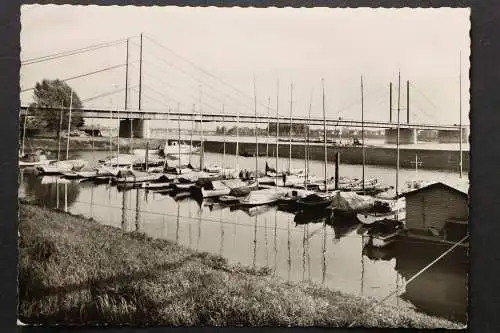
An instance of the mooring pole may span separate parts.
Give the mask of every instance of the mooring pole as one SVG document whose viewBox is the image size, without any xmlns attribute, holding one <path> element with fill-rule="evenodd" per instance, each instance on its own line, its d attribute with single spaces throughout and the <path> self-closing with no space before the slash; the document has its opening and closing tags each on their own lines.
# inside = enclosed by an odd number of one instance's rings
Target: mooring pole
<svg viewBox="0 0 500 333">
<path fill-rule="evenodd" d="M 406 85 L 407 95 L 406 93 L 407 101 L 406 100 L 407 107 L 407 122 L 409 125 L 410 121 L 410 93 L 409 84 L 409 80 L 407 80 Z"/>
<path fill-rule="evenodd" d="M 363 76 L 361 76 L 361 111 L 362 127 L 361 131 L 362 143 L 362 186 L 363 196 L 365 193 L 365 152 L 364 131 L 364 93 Z"/>
<path fill-rule="evenodd" d="M 139 88 L 138 105 L 138 109 L 141 110 L 142 108 L 142 74 L 143 52 L 143 35 L 141 32 L 140 37 L 140 49 L 139 68 Z"/>
<path fill-rule="evenodd" d="M 338 190 L 339 188 L 339 174 L 340 156 L 340 152 L 336 152 L 335 165 L 335 189 Z"/>
<path fill-rule="evenodd" d="M 459 87 L 460 91 L 459 98 L 459 110 L 460 114 L 459 125 L 460 129 L 459 130 L 459 151 L 460 155 L 459 160 L 460 178 L 464 177 L 463 176 L 463 161 L 462 144 L 463 140 L 462 123 L 462 80 L 461 59 L 461 53 L 460 51 L 459 63 L 460 61 L 459 82 Z"/>
<path fill-rule="evenodd" d="M 389 122 L 392 123 L 392 102 L 393 98 L 392 97 L 392 82 L 390 82 L 389 89 Z"/>
</svg>

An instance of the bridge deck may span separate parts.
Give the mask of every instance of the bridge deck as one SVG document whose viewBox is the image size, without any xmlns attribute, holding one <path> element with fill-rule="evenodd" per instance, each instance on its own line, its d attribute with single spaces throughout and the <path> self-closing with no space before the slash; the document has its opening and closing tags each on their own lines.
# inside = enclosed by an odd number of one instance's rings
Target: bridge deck
<svg viewBox="0 0 500 333">
<path fill-rule="evenodd" d="M 133 110 L 117 109 L 111 110 L 82 108 L 84 109 L 73 109 L 72 114 L 88 118 L 118 119 L 165 120 L 175 120 L 179 119 L 183 122 L 189 122 L 193 121 L 198 122 L 214 122 L 237 123 L 235 122 L 266 124 L 269 122 L 274 123 L 278 120 L 276 117 L 246 115 L 224 114 L 215 114 L 213 113 L 200 115 L 199 113 L 184 113 L 161 111 Z M 460 130 L 458 125 L 412 123 L 400 123 L 400 128 L 428 129 L 445 130 Z M 363 123 L 359 120 L 339 119 L 331 119 L 326 119 L 326 123 L 328 127 L 337 126 L 361 127 Z M 369 128 L 394 128 L 398 125 L 394 122 L 365 120 L 363 126 Z M 318 118 L 292 117 L 292 122 L 317 126 L 325 124 L 323 118 Z M 278 121 L 282 124 L 289 124 L 291 118 L 280 116 Z M 21 107 L 21 114 L 24 115 L 29 112 L 28 107 Z M 60 111 L 60 109 L 52 108 L 43 108 L 47 111 Z M 468 127 L 464 124 L 463 127 Z"/>
</svg>

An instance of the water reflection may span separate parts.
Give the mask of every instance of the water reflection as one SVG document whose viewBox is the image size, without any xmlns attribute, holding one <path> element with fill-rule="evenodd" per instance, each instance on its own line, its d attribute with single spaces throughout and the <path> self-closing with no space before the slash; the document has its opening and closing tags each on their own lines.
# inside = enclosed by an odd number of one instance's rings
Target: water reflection
<svg viewBox="0 0 500 333">
<path fill-rule="evenodd" d="M 26 198 L 40 205 L 47 207 L 56 208 L 65 207 L 65 209 L 76 201 L 80 193 L 81 186 L 78 183 L 68 182 L 56 177 L 49 179 L 42 177 L 37 177 L 32 174 L 24 174 L 24 171 L 22 174 L 22 182 L 20 186 L 24 188 L 25 198 Z"/>
<path fill-rule="evenodd" d="M 213 203 L 195 201 L 186 196 L 177 196 L 148 192 L 139 188 L 122 190 L 108 185 L 94 185 L 90 183 L 51 183 L 41 184 L 40 178 L 23 173 L 19 192 L 21 196 L 30 197 L 50 208 L 66 207 L 69 212 L 92 217 L 97 221 L 129 231 L 133 229 L 144 232 L 153 237 L 164 238 L 194 249 L 222 255 L 230 262 L 257 267 L 270 266 L 276 274 L 290 281 L 309 280 L 342 291 L 381 299 L 388 295 L 445 250 L 439 249 L 433 252 L 426 246 L 407 245 L 403 247 L 395 243 L 383 249 L 368 246 L 357 232 L 360 227 L 353 218 L 344 218 L 327 214 L 295 214 L 279 210 L 276 206 L 268 206 L 246 211 Z M 454 260 L 445 260 L 402 289 L 400 296 L 387 301 L 404 306 L 411 304 L 424 312 L 457 320 L 464 320 L 466 311 L 467 273 L 466 253 Z"/>
</svg>

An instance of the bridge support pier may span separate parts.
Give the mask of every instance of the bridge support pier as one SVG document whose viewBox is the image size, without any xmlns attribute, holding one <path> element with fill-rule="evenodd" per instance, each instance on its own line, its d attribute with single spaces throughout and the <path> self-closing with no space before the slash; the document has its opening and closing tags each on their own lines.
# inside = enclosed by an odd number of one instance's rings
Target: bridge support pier
<svg viewBox="0 0 500 333">
<path fill-rule="evenodd" d="M 439 143 L 459 143 L 460 141 L 460 131 L 459 129 L 455 129 L 447 130 L 449 129 L 445 130 L 439 130 L 438 133 L 438 139 Z M 468 132 L 467 128 L 462 128 L 462 143 L 467 143 L 468 141 Z"/>
<path fill-rule="evenodd" d="M 119 137 L 128 138 L 132 137 L 137 138 L 145 138 L 149 137 L 149 120 L 137 119 L 124 119 L 120 120 L 119 129 Z M 131 135 L 131 128 L 132 132 L 133 135 Z"/>
<path fill-rule="evenodd" d="M 415 144 L 417 141 L 417 134 L 416 129 L 410 128 L 400 128 L 399 131 L 399 143 L 402 144 Z M 398 132 L 397 128 L 390 128 L 385 130 L 385 142 L 389 144 L 397 144 L 397 134 Z"/>
</svg>

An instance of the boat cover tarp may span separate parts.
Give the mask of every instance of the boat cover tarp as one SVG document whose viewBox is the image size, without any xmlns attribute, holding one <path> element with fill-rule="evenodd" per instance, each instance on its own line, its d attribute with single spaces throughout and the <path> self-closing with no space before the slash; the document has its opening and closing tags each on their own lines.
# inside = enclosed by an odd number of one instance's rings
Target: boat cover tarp
<svg viewBox="0 0 500 333">
<path fill-rule="evenodd" d="M 313 193 L 303 198 L 303 201 L 306 202 L 321 202 L 329 199 L 330 197 L 330 195 L 317 193 Z"/>
<path fill-rule="evenodd" d="M 223 184 L 231 189 L 247 186 L 247 183 L 239 179 L 230 179 L 226 180 L 222 180 L 222 182 Z"/>
<path fill-rule="evenodd" d="M 342 211 L 358 211 L 368 209 L 374 205 L 374 200 L 372 197 L 359 195 L 354 192 L 338 192 L 334 197 L 330 207 Z"/>
<path fill-rule="evenodd" d="M 240 197 L 248 195 L 251 191 L 251 189 L 247 186 L 240 186 L 242 187 L 232 188 L 229 195 L 232 196 L 236 197 Z"/>
</svg>

